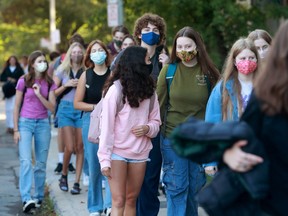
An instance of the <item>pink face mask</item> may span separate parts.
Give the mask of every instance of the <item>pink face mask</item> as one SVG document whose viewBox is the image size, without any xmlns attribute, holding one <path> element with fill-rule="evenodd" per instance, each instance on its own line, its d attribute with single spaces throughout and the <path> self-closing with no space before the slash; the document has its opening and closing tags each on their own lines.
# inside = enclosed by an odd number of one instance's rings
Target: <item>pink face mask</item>
<svg viewBox="0 0 288 216">
<path fill-rule="evenodd" d="M 239 72 L 243 74 L 247 75 L 253 72 L 254 72 L 257 67 L 257 62 L 249 60 L 242 60 L 237 63 L 236 64 L 237 69 L 238 71 Z"/>
</svg>

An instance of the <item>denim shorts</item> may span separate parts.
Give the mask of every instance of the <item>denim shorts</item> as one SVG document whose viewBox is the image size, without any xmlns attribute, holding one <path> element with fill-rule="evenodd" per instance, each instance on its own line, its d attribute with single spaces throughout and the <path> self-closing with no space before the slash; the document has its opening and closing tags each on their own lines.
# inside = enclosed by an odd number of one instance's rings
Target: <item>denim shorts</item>
<svg viewBox="0 0 288 216">
<path fill-rule="evenodd" d="M 145 159 L 138 160 L 136 159 L 131 159 L 125 158 L 119 155 L 112 153 L 111 158 L 111 160 L 114 160 L 123 161 L 127 163 L 140 163 L 150 161 L 150 160 L 149 158 Z"/>
<path fill-rule="evenodd" d="M 60 102 L 57 114 L 58 122 L 58 127 L 61 128 L 68 126 L 76 128 L 82 128 L 82 126 L 81 111 L 74 109 L 74 107 L 73 102 L 60 100 L 62 101 Z"/>
</svg>

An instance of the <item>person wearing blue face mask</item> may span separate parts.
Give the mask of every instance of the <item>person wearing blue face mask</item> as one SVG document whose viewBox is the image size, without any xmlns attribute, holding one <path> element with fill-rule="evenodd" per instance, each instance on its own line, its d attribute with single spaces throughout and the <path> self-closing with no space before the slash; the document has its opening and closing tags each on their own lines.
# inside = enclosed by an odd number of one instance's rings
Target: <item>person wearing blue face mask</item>
<svg viewBox="0 0 288 216">
<path fill-rule="evenodd" d="M 103 86 L 106 80 L 110 75 L 110 71 L 109 67 L 110 61 L 110 55 L 105 45 L 100 40 L 94 40 L 88 46 L 84 60 L 84 64 L 87 69 L 80 77 L 74 99 L 74 108 L 83 111 L 82 120 L 82 137 L 84 145 L 84 153 L 88 163 L 89 175 L 89 179 L 88 196 L 87 205 L 90 216 L 102 215 L 100 214 L 104 210 L 108 216 L 111 212 L 111 194 L 107 179 L 105 177 L 105 199 L 103 203 L 102 188 L 102 177 L 99 161 L 97 154 L 99 145 L 92 143 L 88 140 L 88 134 L 90 122 L 90 115 L 95 106 L 101 99 Z"/>
<path fill-rule="evenodd" d="M 167 63 L 169 61 L 169 57 L 163 53 L 161 55 L 161 50 L 155 48 L 163 44 L 166 34 L 166 24 L 163 18 L 155 14 L 147 13 L 137 19 L 135 23 L 133 35 L 138 45 L 147 49 L 153 67 L 151 71 L 151 76 L 157 83 L 158 76 L 163 64 Z M 160 203 L 158 197 L 158 191 L 162 161 L 162 158 L 160 150 L 160 138 L 159 134 L 154 138 L 152 140 L 153 148 L 150 152 L 149 157 L 151 161 L 147 163 L 145 175 L 140 194 L 139 194 L 137 202 L 137 216 L 157 216 L 159 211 Z"/>
</svg>

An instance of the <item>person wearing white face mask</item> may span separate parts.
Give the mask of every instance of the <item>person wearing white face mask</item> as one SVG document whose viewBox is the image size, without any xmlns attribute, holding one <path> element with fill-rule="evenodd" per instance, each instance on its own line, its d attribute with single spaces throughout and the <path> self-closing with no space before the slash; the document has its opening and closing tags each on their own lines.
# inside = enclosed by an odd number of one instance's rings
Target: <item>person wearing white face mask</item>
<svg viewBox="0 0 288 216">
<path fill-rule="evenodd" d="M 102 89 L 106 80 L 110 75 L 110 71 L 109 67 L 110 61 L 110 55 L 105 45 L 99 40 L 93 40 L 88 47 L 84 59 L 84 63 L 87 69 L 80 77 L 74 99 L 74 108 L 83 111 L 82 122 L 82 137 L 84 145 L 85 157 L 88 163 L 89 175 L 89 180 L 87 204 L 88 210 L 91 216 L 101 215 L 101 212 L 105 211 L 107 216 L 111 214 L 111 197 L 110 188 L 106 177 L 105 179 L 105 199 L 103 203 L 102 182 L 103 177 L 101 173 L 99 161 L 97 154 L 99 145 L 91 142 L 88 139 L 88 134 L 90 122 L 90 115 L 93 110 L 95 105 L 101 100 L 102 94 Z"/>
<path fill-rule="evenodd" d="M 48 110 L 54 113 L 55 103 L 55 97 L 54 90 L 57 88 L 53 81 L 47 73 L 48 66 L 44 54 L 40 51 L 35 51 L 29 56 L 28 63 L 28 74 L 27 74 L 19 79 L 16 87 L 16 96 L 14 112 L 14 142 L 19 145 L 20 174 L 19 181 L 19 188 L 23 205 L 23 212 L 27 213 L 33 208 L 40 206 L 44 198 L 44 192 L 46 172 L 46 164 L 48 155 L 51 136 L 51 130 L 48 118 Z M 35 165 L 33 170 L 31 151 L 32 151 L 32 139 L 34 135 Z M 34 182 L 34 195 L 32 198 L 31 195 L 32 182 Z M 32 180 L 34 174 L 34 181 Z"/>
<path fill-rule="evenodd" d="M 191 116 L 201 119 L 204 119 L 207 101 L 212 88 L 218 80 L 220 75 L 217 69 L 210 58 L 207 52 L 203 41 L 199 33 L 190 27 L 185 27 L 178 31 L 174 39 L 170 60 L 169 64 L 164 66 L 159 75 L 157 86 L 157 92 L 159 99 L 162 123 L 161 130 L 161 152 L 163 156 L 163 182 L 166 188 L 167 206 L 167 216 L 184 216 L 188 215 L 194 216 L 198 215 L 198 205 L 194 198 L 197 193 L 204 185 L 206 181 L 203 167 L 201 165 L 180 157 L 172 149 L 169 137 L 172 131 L 178 124 L 183 122 Z M 169 74 L 172 70 L 175 74 Z"/>
</svg>

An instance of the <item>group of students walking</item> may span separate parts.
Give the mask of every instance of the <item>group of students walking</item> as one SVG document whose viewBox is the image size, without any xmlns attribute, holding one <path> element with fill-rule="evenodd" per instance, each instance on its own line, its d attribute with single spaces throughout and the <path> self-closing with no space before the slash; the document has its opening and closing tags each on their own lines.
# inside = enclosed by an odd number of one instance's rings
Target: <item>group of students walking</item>
<svg viewBox="0 0 288 216">
<path fill-rule="evenodd" d="M 76 175 L 71 194 L 80 194 L 80 180 L 83 164 L 89 178 L 88 198 L 87 206 L 90 216 L 96 216 L 105 211 L 106 215 L 124 215 L 153 216 L 158 214 L 160 206 L 158 191 L 161 168 L 163 172 L 162 181 L 165 186 L 167 202 L 167 215 L 198 215 L 198 204 L 194 196 L 202 189 L 206 182 L 205 172 L 210 175 L 217 175 L 217 163 L 225 164 L 236 172 L 247 172 L 262 162 L 263 158 L 241 150 L 246 143 L 242 141 L 236 143 L 223 153 L 223 159 L 211 163 L 199 164 L 179 156 L 173 151 L 169 137 L 175 127 L 192 116 L 209 122 L 238 121 L 249 112 L 255 115 L 251 126 L 255 131 L 256 136 L 264 145 L 270 155 L 271 173 L 270 189 L 267 196 L 263 198 L 266 208 L 258 208 L 259 200 L 254 202 L 261 215 L 285 215 L 285 194 L 288 190 L 281 182 L 288 178 L 278 167 L 288 163 L 281 148 L 286 149 L 288 145 L 279 138 L 276 144 L 272 135 L 287 139 L 286 131 L 288 126 L 287 112 L 288 60 L 287 44 L 283 42 L 288 33 L 288 22 L 283 24 L 273 40 L 265 30 L 255 30 L 246 38 L 240 38 L 233 44 L 223 67 L 222 77 L 210 58 L 201 35 L 191 27 L 183 27 L 175 35 L 170 56 L 161 52 L 165 42 L 166 26 L 164 19 L 158 15 L 148 13 L 138 18 L 135 23 L 133 38 L 125 27 L 117 27 L 113 34 L 113 42 L 107 46 L 100 40 L 91 41 L 86 49 L 80 42 L 72 42 L 61 64 L 57 69 L 52 80 L 47 71 L 48 67 L 45 55 L 37 50 L 28 57 L 28 74 L 19 79 L 16 88 L 16 96 L 14 114 L 14 140 L 19 144 L 20 172 L 20 190 L 24 212 L 29 212 L 32 208 L 39 207 L 43 202 L 47 159 L 51 135 L 47 110 L 53 113 L 57 96 L 61 98 L 56 116 L 65 146 L 62 174 L 59 181 L 59 188 L 65 192 L 69 190 L 68 179 L 68 168 L 72 153 L 76 153 Z M 88 140 L 91 113 L 102 97 L 101 132 L 99 143 L 95 144 Z M 32 170 L 31 146 L 33 135 L 35 142 L 35 166 Z M 34 173 L 35 194 L 31 197 L 32 178 Z M 105 180 L 105 200 L 102 193 L 102 185 L 103 175 Z M 282 125 L 278 130 L 273 130 L 273 126 L 276 122 Z M 129 46 L 121 48 L 125 41 Z M 269 129 L 271 134 L 263 134 Z"/>
</svg>

